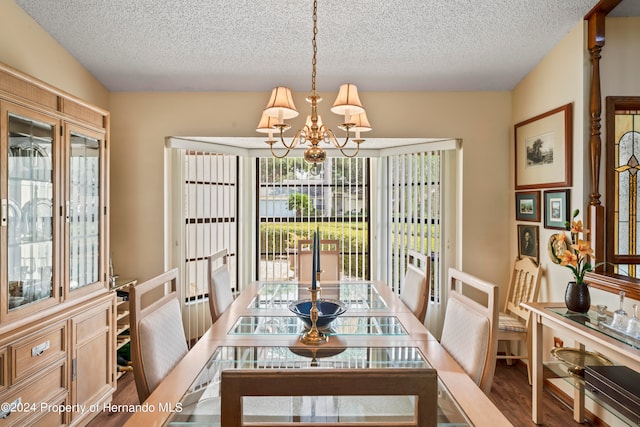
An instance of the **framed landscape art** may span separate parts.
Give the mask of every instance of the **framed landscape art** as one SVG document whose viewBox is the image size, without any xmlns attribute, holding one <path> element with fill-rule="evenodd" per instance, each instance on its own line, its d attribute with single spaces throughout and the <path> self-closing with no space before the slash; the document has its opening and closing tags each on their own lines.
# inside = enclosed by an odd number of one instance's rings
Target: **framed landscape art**
<svg viewBox="0 0 640 427">
<path fill-rule="evenodd" d="M 570 192 L 569 188 L 564 190 L 550 190 L 544 192 L 544 227 L 550 229 L 565 229 L 565 222 L 569 221 Z"/>
<path fill-rule="evenodd" d="M 514 125 L 515 137 L 515 189 L 520 190 L 536 188 L 544 188 L 567 187 L 571 186 L 572 168 L 572 104 L 568 104 Z"/>
<path fill-rule="evenodd" d="M 529 192 L 520 192 L 516 193 L 516 220 L 521 221 L 529 221 L 540 222 L 540 191 L 531 191 Z"/>
</svg>

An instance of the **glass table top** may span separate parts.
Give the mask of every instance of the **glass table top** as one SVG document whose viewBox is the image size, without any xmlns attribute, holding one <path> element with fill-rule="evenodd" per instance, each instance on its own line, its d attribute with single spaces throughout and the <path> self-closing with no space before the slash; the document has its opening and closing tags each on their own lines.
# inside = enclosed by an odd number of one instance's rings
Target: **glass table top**
<svg viewBox="0 0 640 427">
<path fill-rule="evenodd" d="M 591 310 L 587 313 L 583 314 L 571 312 L 563 307 L 547 307 L 547 309 L 570 320 L 581 324 L 593 330 L 597 331 L 617 340 L 633 347 L 633 348 L 640 349 L 640 337 L 635 337 L 627 335 L 625 331 L 616 329 L 610 326 L 612 323 L 612 317 L 611 313 L 607 313 L 606 316 L 599 317 L 597 311 Z"/>
<path fill-rule="evenodd" d="M 346 304 L 350 310 L 358 310 L 385 309 L 388 307 L 386 303 L 376 290 L 372 283 L 368 282 L 341 282 L 339 283 L 322 284 L 319 298 L 338 300 Z M 263 282 L 256 296 L 249 305 L 248 309 L 287 309 L 290 303 L 302 299 L 310 298 L 310 294 L 307 289 L 310 285 L 294 282 Z"/>
<path fill-rule="evenodd" d="M 327 335 L 383 335 L 388 336 L 409 335 L 396 316 L 347 316 L 343 315 L 334 320 L 328 329 L 322 331 Z M 299 335 L 304 332 L 305 326 L 301 320 L 293 316 L 241 316 L 228 334 L 233 335 L 259 335 L 263 334 L 276 335 Z"/>
<path fill-rule="evenodd" d="M 293 347 L 230 346 L 218 348 L 184 396 L 177 408 L 165 425 L 170 426 L 220 426 L 220 393 L 221 371 L 228 369 L 301 369 L 318 367 L 335 369 L 360 368 L 430 368 L 419 349 L 412 347 L 318 347 L 301 345 Z M 314 396 L 309 396 L 275 397 L 246 397 L 242 401 L 245 421 L 295 422 L 324 421 L 358 422 L 380 419 L 402 421 L 414 416 L 414 396 Z M 439 379 L 438 384 L 438 426 L 467 426 L 471 425 Z"/>
</svg>

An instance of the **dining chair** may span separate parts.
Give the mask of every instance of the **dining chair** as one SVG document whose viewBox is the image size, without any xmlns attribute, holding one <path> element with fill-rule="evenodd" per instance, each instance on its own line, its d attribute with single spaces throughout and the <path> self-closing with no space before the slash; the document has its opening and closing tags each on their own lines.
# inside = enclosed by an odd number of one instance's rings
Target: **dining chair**
<svg viewBox="0 0 640 427">
<path fill-rule="evenodd" d="M 498 286 L 451 267 L 448 272 L 448 296 L 441 338 L 441 344 L 467 373 L 485 394 L 489 394 L 492 385 L 496 362 L 497 342 L 498 307 Z"/>
<path fill-rule="evenodd" d="M 401 284 L 400 297 L 404 303 L 423 324 L 425 321 L 428 304 L 430 296 L 430 288 L 428 279 L 430 276 L 430 266 L 426 256 L 410 249 L 407 253 L 407 268 Z"/>
<path fill-rule="evenodd" d="M 135 381 L 140 403 L 144 402 L 151 393 L 173 368 L 188 352 L 187 342 L 183 327 L 180 305 L 177 294 L 177 281 L 178 269 L 173 269 L 130 288 L 130 306 L 131 354 Z"/>
<path fill-rule="evenodd" d="M 231 287 L 231 280 L 229 271 L 228 260 L 229 257 L 227 249 L 223 249 L 207 257 L 207 269 L 208 295 L 212 324 L 220 317 L 233 301 L 234 298 Z"/>
<path fill-rule="evenodd" d="M 320 282 L 336 282 L 340 280 L 340 242 L 336 239 L 325 239 L 320 241 Z M 312 266 L 312 240 L 308 239 L 298 239 L 297 254 L 298 259 L 297 268 L 297 280 L 301 283 L 310 283 L 312 278 L 311 274 Z"/>
<path fill-rule="evenodd" d="M 515 260 L 513 269 L 511 273 L 508 291 L 504 311 L 499 313 L 498 328 L 498 345 L 503 341 L 506 353 L 497 355 L 497 359 L 505 359 L 510 365 L 514 359 L 528 359 L 532 350 L 530 329 L 529 324 L 530 314 L 528 310 L 519 305 L 523 302 L 537 302 L 541 278 L 541 267 L 530 258 L 524 257 Z M 529 383 L 531 384 L 532 367 L 530 361 L 527 365 Z M 526 347 L 526 353 L 523 353 L 523 347 Z M 514 347 L 518 349 L 514 355 Z M 511 344 L 516 344 L 513 348 Z"/>
<path fill-rule="evenodd" d="M 437 423 L 438 391 L 436 370 L 431 368 L 350 369 L 318 368 L 299 369 L 232 369 L 221 371 L 221 425 L 228 427 L 243 427 L 243 408 L 249 407 L 249 401 L 243 401 L 243 397 L 258 396 L 266 397 L 283 396 L 416 396 L 413 422 L 383 421 L 376 419 L 372 422 L 353 422 L 348 425 L 385 427 L 398 426 L 435 427 Z M 283 422 L 261 420 L 259 425 L 265 427 L 281 426 Z M 337 421 L 333 423 L 324 421 L 321 425 L 337 427 L 345 425 Z"/>
</svg>

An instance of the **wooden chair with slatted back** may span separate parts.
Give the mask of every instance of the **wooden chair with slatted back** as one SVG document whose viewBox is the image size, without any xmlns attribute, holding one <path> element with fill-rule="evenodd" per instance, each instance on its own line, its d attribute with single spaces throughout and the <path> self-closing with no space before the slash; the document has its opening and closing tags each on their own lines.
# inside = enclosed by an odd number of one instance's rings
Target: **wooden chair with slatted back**
<svg viewBox="0 0 640 427">
<path fill-rule="evenodd" d="M 140 403 L 144 402 L 151 393 L 173 368 L 188 352 L 187 342 L 183 327 L 180 305 L 177 293 L 177 280 L 178 270 L 174 269 L 132 287 L 130 291 L 130 309 L 131 355 L 135 382 Z"/>
<path fill-rule="evenodd" d="M 207 271 L 208 293 L 209 304 L 212 322 L 213 323 L 220 317 L 233 301 L 234 298 L 231 286 L 231 279 L 228 262 L 229 255 L 227 249 L 223 249 L 207 257 Z"/>
<path fill-rule="evenodd" d="M 251 369 L 235 370 L 231 369 L 222 371 L 221 390 L 221 425 L 228 427 L 243 427 L 243 406 L 249 406 L 248 402 L 243 403 L 243 397 L 252 396 L 393 396 L 416 396 L 414 415 L 414 421 L 385 421 L 377 420 L 372 422 L 349 422 L 349 426 L 370 426 L 383 427 L 398 426 L 435 427 L 437 423 L 438 391 L 436 370 L 431 368 L 350 369 L 316 368 L 302 369 Z M 259 425 L 263 427 L 278 427 L 283 425 L 282 421 L 261 420 Z M 332 423 L 324 421 L 321 425 L 339 427 L 345 424 L 337 421 Z"/>
<path fill-rule="evenodd" d="M 429 282 L 430 274 L 430 265 L 428 257 L 416 251 L 410 250 L 407 253 L 407 268 L 401 284 L 401 289 L 400 298 L 421 322 L 425 322 L 427 309 L 430 298 L 430 286 Z"/>
<path fill-rule="evenodd" d="M 340 242 L 336 239 L 324 239 L 320 241 L 320 264 L 321 269 L 320 278 L 320 282 L 336 282 L 340 280 L 340 273 L 341 269 L 340 260 Z M 308 239 L 299 239 L 297 249 L 297 278 L 299 283 L 311 283 L 312 257 L 312 240 Z"/>
<path fill-rule="evenodd" d="M 504 311 L 499 313 L 498 338 L 499 343 L 503 342 L 505 346 L 505 353 L 496 355 L 498 359 L 506 359 L 509 365 L 515 359 L 528 359 L 528 355 L 531 354 L 531 336 L 529 322 L 530 312 L 519 305 L 523 302 L 537 302 L 541 278 L 541 267 L 530 258 L 515 259 L 514 267 L 511 273 L 508 292 L 505 304 Z M 531 363 L 527 363 L 529 382 L 531 385 Z M 517 353 L 513 355 L 514 347 L 518 349 Z M 512 342 L 517 345 L 512 347 Z M 522 352 L 526 347 L 526 353 Z"/>
<path fill-rule="evenodd" d="M 441 338 L 441 344 L 476 383 L 486 395 L 490 393 L 496 364 L 498 313 L 498 287 L 490 283 L 464 272 L 450 267 L 448 274 L 448 297 Z"/>
</svg>

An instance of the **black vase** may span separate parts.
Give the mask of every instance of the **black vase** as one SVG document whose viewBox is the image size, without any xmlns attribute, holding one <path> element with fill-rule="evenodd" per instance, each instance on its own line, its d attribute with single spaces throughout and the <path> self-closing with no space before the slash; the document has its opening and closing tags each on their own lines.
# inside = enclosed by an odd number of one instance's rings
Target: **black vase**
<svg viewBox="0 0 640 427">
<path fill-rule="evenodd" d="M 590 294 L 588 285 L 586 283 L 578 284 L 574 281 L 568 283 L 565 294 L 565 303 L 569 311 L 580 313 L 588 313 L 590 306 Z"/>
</svg>

